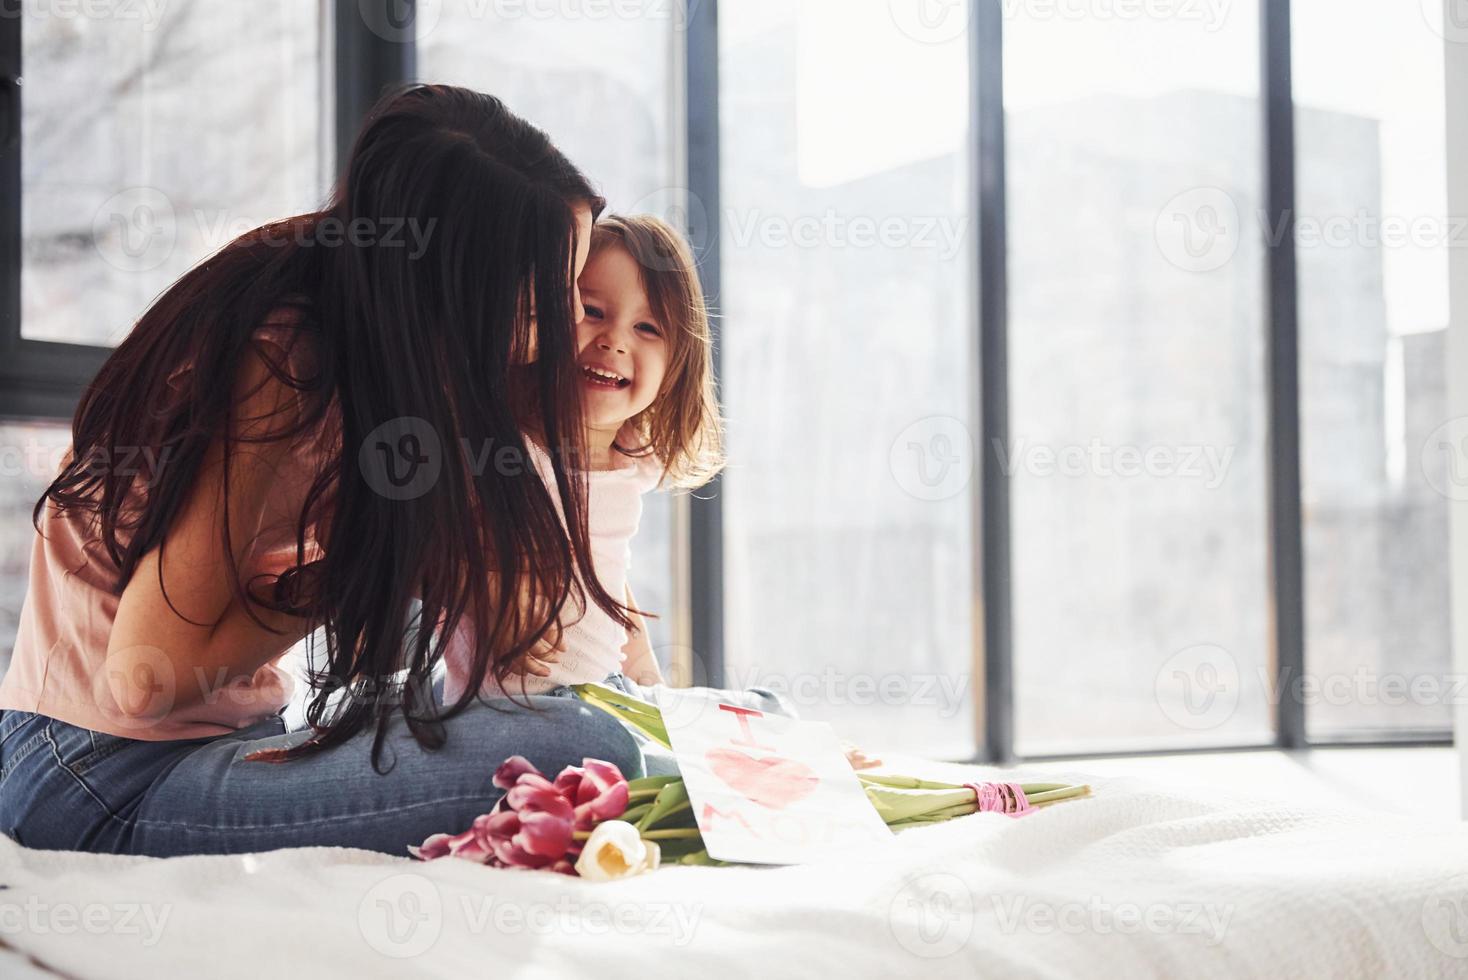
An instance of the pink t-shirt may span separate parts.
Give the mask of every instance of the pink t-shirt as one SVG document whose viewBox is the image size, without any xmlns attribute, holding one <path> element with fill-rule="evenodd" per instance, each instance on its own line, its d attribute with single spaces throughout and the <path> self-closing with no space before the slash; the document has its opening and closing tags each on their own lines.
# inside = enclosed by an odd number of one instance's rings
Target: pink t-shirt
<svg viewBox="0 0 1468 980">
<path fill-rule="evenodd" d="M 10 666 L 0 684 L 0 708 L 34 712 L 95 731 L 152 741 L 214 736 L 243 728 L 279 710 L 290 700 L 294 683 L 275 658 L 258 669 L 249 683 L 225 685 L 208 676 L 174 678 L 159 650 L 159 669 L 153 675 L 154 694 L 143 715 L 128 715 L 115 701 L 106 666 L 106 652 L 120 597 L 112 591 L 117 571 L 98 535 L 88 526 L 93 515 L 75 509 L 64 512 L 48 501 L 33 544 L 27 589 Z M 245 577 L 265 569 L 278 570 L 295 563 L 295 513 L 326 457 L 334 413 L 330 413 L 315 433 L 302 433 L 300 451 L 287 454 L 270 505 L 246 555 Z M 280 312 L 254 333 L 256 339 L 275 346 L 298 378 L 313 371 L 307 341 L 289 326 L 294 313 Z M 205 700 L 179 708 L 171 708 L 171 684 L 204 684 Z"/>
<path fill-rule="evenodd" d="M 635 457 L 619 456 L 620 465 L 614 469 L 587 471 L 587 507 L 589 542 L 595 574 L 606 592 L 616 601 L 625 601 L 631 557 L 630 544 L 640 525 L 644 494 L 659 484 L 664 466 L 653 456 Z M 550 676 L 524 675 L 523 691 L 518 674 L 508 679 L 509 692 L 502 690 L 491 677 L 486 677 L 480 692 L 486 697 L 521 697 L 545 692 L 556 686 L 601 681 L 618 670 L 626 655 L 622 651 L 628 640 L 626 629 L 588 598 L 586 611 L 578 620 L 562 622 L 562 637 L 566 650 L 552 667 Z M 465 691 L 473 649 L 470 633 L 473 625 L 464 619 L 445 650 L 445 701 L 451 703 Z M 555 487 L 549 456 L 535 443 L 527 440 L 533 462 L 548 487 Z M 577 611 L 570 602 L 562 616 L 575 618 Z M 551 490 L 559 512 L 559 496 Z"/>
</svg>

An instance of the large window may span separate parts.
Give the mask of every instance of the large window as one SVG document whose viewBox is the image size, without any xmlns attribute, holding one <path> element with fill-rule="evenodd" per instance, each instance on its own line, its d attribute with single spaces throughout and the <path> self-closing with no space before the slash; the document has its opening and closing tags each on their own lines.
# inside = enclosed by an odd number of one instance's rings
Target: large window
<svg viewBox="0 0 1468 980">
<path fill-rule="evenodd" d="M 23 86 L 21 219 L 23 232 L 21 335 L 27 339 L 115 345 L 153 298 L 206 255 L 264 221 L 316 208 L 325 193 L 322 134 L 329 130 L 320 87 L 321 10 L 308 0 L 252 0 L 248 4 L 179 0 L 166 4 L 27 4 L 21 23 Z"/>
<path fill-rule="evenodd" d="M 877 744 L 959 757 L 973 754 L 975 688 L 970 597 L 973 438 L 969 423 L 971 230 L 968 219 L 966 50 L 962 33 L 936 45 L 898 29 L 885 5 L 767 0 L 720 7 L 722 330 L 731 465 L 724 482 L 727 627 L 725 683 L 783 688 L 804 716 L 829 720 L 843 733 Z"/>
<path fill-rule="evenodd" d="M 18 30 L 23 97 L 20 125 L 20 199 L 6 202 L 6 221 L 20 220 L 20 277 L 2 292 L 19 298 L 19 321 L 4 323 L 6 359 L 75 374 L 74 363 L 100 364 L 84 347 L 115 345 L 154 298 L 193 265 L 240 233 L 274 218 L 315 208 L 329 184 L 329 106 L 322 87 L 323 6 L 304 0 L 262 0 L 247 5 L 177 0 L 166 4 L 28 4 L 0 21 L 9 38 Z M 70 404 L 61 397 L 46 421 L 0 424 L 0 669 L 7 665 L 24 590 L 32 541 L 31 508 L 56 471 L 70 436 L 63 417 Z M 42 391 L 50 377 L 26 378 Z"/>
<path fill-rule="evenodd" d="M 10 201 L 20 272 L 0 292 L 22 316 L 0 338 L 7 411 L 31 420 L 0 425 L 0 629 L 13 633 L 30 538 L 28 511 L 67 435 L 61 421 L 94 362 L 163 287 L 242 229 L 319 202 L 338 146 L 384 86 L 407 75 L 487 90 L 546 131 L 621 212 L 656 212 L 689 232 L 712 292 L 731 467 L 700 499 L 651 498 L 631 575 L 659 656 L 676 680 L 777 688 L 801 711 L 877 748 L 951 757 L 1287 743 L 1357 739 L 1442 738 L 1451 724 L 1447 503 L 1468 495 L 1468 424 L 1446 417 L 1447 248 L 1462 236 L 1445 214 L 1442 13 L 1437 3 L 1293 0 L 1291 16 L 1269 3 L 780 2 L 495 4 L 464 0 L 400 3 L 178 3 L 40 8 L 0 21 L 0 60 L 25 59 L 19 200 Z M 1294 437 L 1299 436 L 1300 527 L 1293 520 Z M 1291 239 L 1274 213 L 1294 190 Z M 0 169 L 13 177 L 17 156 L 0 138 Z M 979 394 L 980 374 L 1006 382 Z"/>
<path fill-rule="evenodd" d="M 1302 439 L 1306 560 L 1306 722 L 1313 738 L 1355 732 L 1441 732 L 1450 729 L 1452 700 L 1448 576 L 1448 500 L 1464 498 L 1464 421 L 1449 421 L 1446 390 L 1447 248 L 1466 239 L 1446 218 L 1442 4 L 1381 4 L 1371 0 L 1293 0 L 1295 74 Z"/>
<path fill-rule="evenodd" d="M 1011 435 L 1007 455 L 1012 480 L 1017 747 L 1021 754 L 1153 743 L 1266 742 L 1273 736 L 1266 687 L 1269 641 L 1266 528 L 1263 263 L 1260 236 L 1244 222 L 1260 209 L 1262 187 L 1257 14 L 1253 3 L 1234 3 L 1216 23 L 1161 4 L 1150 18 L 1065 17 L 1064 7 L 1018 5 L 1004 24 L 1009 238 Z"/>
<path fill-rule="evenodd" d="M 583 170 L 609 201 L 609 212 L 653 212 L 681 224 L 677 168 L 682 142 L 675 65 L 681 4 L 616 5 L 488 4 L 465 0 L 448 0 L 422 6 L 417 26 L 419 75 L 425 80 L 468 86 L 500 97 L 510 109 L 546 131 L 558 148 Z M 640 607 L 658 615 L 649 622 L 649 637 L 665 671 L 688 675 L 675 587 L 673 532 L 675 500 L 666 494 L 649 494 L 629 576 Z"/>
</svg>

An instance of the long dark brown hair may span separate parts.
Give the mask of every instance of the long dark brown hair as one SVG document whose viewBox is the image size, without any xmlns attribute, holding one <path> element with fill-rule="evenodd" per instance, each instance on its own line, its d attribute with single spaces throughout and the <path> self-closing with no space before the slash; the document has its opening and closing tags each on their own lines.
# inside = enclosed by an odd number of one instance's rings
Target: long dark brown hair
<svg viewBox="0 0 1468 980">
<path fill-rule="evenodd" d="M 226 488 L 238 411 L 232 386 L 255 329 L 285 306 L 294 312 L 296 336 L 314 351 L 312 372 L 278 371 L 306 406 L 279 439 L 330 431 L 328 460 L 307 493 L 295 532 L 295 564 L 262 589 L 233 570 L 242 600 L 292 612 L 325 629 L 326 663 L 312 674 L 311 740 L 269 756 L 278 761 L 321 751 L 375 724 L 372 758 L 376 767 L 392 715 L 400 709 L 416 739 L 429 748 L 444 742 L 443 720 L 463 710 L 490 672 L 502 678 L 553 626 L 564 605 L 591 600 L 621 621 L 625 610 L 590 573 L 584 487 L 558 453 L 552 454 L 556 488 L 526 476 L 534 469 L 488 465 L 507 448 L 525 461 L 527 413 L 548 446 L 579 446 L 581 438 L 571 288 L 578 206 L 604 207 L 585 177 L 536 129 L 489 95 L 444 85 L 412 85 L 386 95 L 368 116 L 326 208 L 247 232 L 187 274 L 155 301 L 107 361 L 76 410 L 71 458 L 37 505 L 80 509 L 91 518 L 123 590 L 144 554 L 161 547 L 214 439 L 223 439 Z M 372 477 L 373 440 L 389 446 L 408 433 L 438 444 L 437 476 L 421 493 L 394 493 Z M 473 668 L 462 697 L 440 714 L 430 690 L 442 643 L 462 622 L 473 624 Z M 141 486 L 137 474 L 94 465 L 118 446 L 151 451 L 169 463 Z M 238 555 L 224 519 L 225 554 Z M 524 594 L 541 598 L 533 610 L 516 600 Z M 419 629 L 406 628 L 417 600 Z"/>
</svg>

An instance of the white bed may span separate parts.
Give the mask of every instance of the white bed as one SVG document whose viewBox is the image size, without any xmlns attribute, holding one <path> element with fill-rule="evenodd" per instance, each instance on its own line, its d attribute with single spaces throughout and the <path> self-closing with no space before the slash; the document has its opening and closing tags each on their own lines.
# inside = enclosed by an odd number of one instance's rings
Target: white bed
<svg viewBox="0 0 1468 980">
<path fill-rule="evenodd" d="M 86 978 L 251 977 L 308 965 L 323 976 L 500 976 L 697 977 L 1124 977 L 1468 977 L 1468 826 L 1355 811 L 1322 809 L 1134 780 L 1094 778 L 1095 796 L 1016 819 L 984 814 L 905 833 L 885 852 L 839 865 L 767 869 L 678 867 L 624 882 L 592 884 L 550 874 L 502 871 L 447 859 L 427 864 L 350 849 L 285 850 L 244 856 L 147 859 L 26 850 L 0 837 L 0 937 L 13 949 L 0 974 Z M 933 776 L 953 775 L 955 768 L 929 764 Z"/>
</svg>

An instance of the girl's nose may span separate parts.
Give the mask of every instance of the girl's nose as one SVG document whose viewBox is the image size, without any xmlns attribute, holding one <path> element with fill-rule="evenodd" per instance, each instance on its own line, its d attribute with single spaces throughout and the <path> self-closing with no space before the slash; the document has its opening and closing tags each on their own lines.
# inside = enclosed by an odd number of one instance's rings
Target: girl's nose
<svg viewBox="0 0 1468 980">
<path fill-rule="evenodd" d="M 605 336 L 597 341 L 599 349 L 607 351 L 615 351 L 619 353 L 626 353 L 626 345 L 618 339 L 606 337 Z"/>
</svg>

